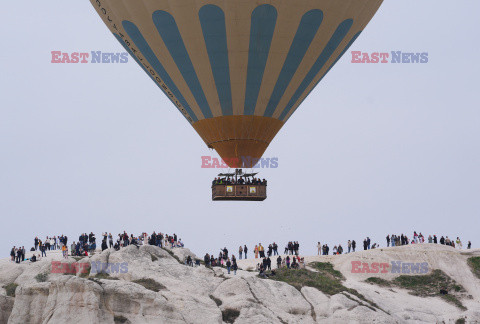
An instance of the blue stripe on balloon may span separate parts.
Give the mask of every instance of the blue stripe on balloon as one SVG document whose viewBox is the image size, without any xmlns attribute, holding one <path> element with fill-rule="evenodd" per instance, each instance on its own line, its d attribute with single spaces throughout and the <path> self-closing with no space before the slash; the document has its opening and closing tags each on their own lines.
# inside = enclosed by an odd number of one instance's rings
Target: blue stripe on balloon
<svg viewBox="0 0 480 324">
<path fill-rule="evenodd" d="M 199 12 L 199 17 L 210 62 L 216 86 L 223 115 L 233 115 L 231 87 L 229 65 L 228 51 L 225 20 L 224 12 L 218 6 L 209 4 L 202 7 Z"/>
<path fill-rule="evenodd" d="M 198 119 L 177 87 L 158 59 L 153 51 L 135 24 L 129 21 L 123 21 L 122 23 L 123 27 L 129 36 L 149 63 L 158 74 L 165 84 L 170 90 L 173 95 L 177 98 L 180 103 L 187 112 L 190 115 L 194 122 L 198 121 Z M 141 65 L 148 74 L 151 75 L 146 69 L 143 64 L 139 62 L 135 55 L 129 54 L 136 59 L 138 64 Z M 161 90 L 165 91 L 164 89 Z"/>
<path fill-rule="evenodd" d="M 303 59 L 315 36 L 323 20 L 323 13 L 321 10 L 315 9 L 304 14 L 302 18 L 282 68 L 273 91 L 266 108 L 264 116 L 271 117 L 276 109 L 289 84 Z"/>
<path fill-rule="evenodd" d="M 296 109 L 298 108 L 309 95 L 313 90 L 323 79 L 341 58 L 348 50 L 351 46 L 361 34 L 361 31 L 360 31 L 353 37 L 347 46 L 337 58 L 334 63 L 330 66 L 326 73 L 322 76 L 312 88 L 302 101 L 303 102 L 300 102 Z M 290 114 L 289 118 L 284 121 L 286 122 L 293 114 L 294 113 Z"/>
<path fill-rule="evenodd" d="M 153 13 L 152 18 L 155 25 L 167 48 L 191 91 L 205 118 L 209 118 L 213 117 L 212 113 L 190 58 L 175 20 L 171 14 L 162 10 L 158 10 Z"/>
<path fill-rule="evenodd" d="M 333 54 L 345 37 L 349 31 L 353 23 L 353 19 L 347 19 L 340 24 L 334 33 L 326 46 L 296 91 L 290 100 L 278 119 L 283 120 L 307 88 L 311 83 L 315 77 L 320 71 L 324 66 Z"/>
<path fill-rule="evenodd" d="M 254 113 L 259 93 L 264 73 L 275 28 L 277 17 L 277 12 L 274 6 L 266 4 L 259 6 L 252 12 L 248 63 L 244 111 L 244 115 L 253 115 Z"/>
</svg>

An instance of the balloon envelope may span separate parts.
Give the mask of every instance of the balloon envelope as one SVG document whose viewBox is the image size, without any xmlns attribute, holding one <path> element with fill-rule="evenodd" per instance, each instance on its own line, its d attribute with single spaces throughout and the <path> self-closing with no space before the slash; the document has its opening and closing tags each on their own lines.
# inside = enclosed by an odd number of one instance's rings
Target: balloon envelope
<svg viewBox="0 0 480 324">
<path fill-rule="evenodd" d="M 90 0 L 95 9 L 115 36 L 137 62 L 170 99 L 210 148 L 214 148 L 230 167 L 252 167 L 252 160 L 260 158 L 274 137 L 296 109 L 354 42 L 377 11 L 383 0 L 161 0 Z"/>
</svg>

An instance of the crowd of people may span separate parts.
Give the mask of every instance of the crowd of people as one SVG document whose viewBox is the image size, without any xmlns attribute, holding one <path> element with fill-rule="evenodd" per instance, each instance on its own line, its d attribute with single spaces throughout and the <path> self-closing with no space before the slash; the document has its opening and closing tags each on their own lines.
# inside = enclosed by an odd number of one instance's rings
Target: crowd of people
<svg viewBox="0 0 480 324">
<path fill-rule="evenodd" d="M 392 247 L 397 246 L 412 244 L 416 244 L 423 243 L 427 242 L 433 244 L 438 244 L 451 246 L 455 248 L 462 249 L 463 245 L 459 237 L 456 238 L 456 240 L 452 240 L 447 236 L 441 236 L 439 240 L 436 235 L 429 235 L 426 241 L 424 236 L 421 232 L 417 233 L 415 230 L 413 234 L 413 239 L 410 241 L 408 237 L 404 234 L 398 235 L 387 235 L 386 239 L 387 243 L 387 247 L 392 246 Z M 471 249 L 471 241 L 468 240 L 467 249 Z"/>
<path fill-rule="evenodd" d="M 262 261 L 257 264 L 256 269 L 260 274 L 263 277 L 267 276 L 266 271 L 268 270 L 272 271 L 271 261 L 271 257 L 276 256 L 277 268 L 284 267 L 298 269 L 302 263 L 304 268 L 304 259 L 299 257 L 299 252 L 300 246 L 298 241 L 291 241 L 286 244 L 284 252 L 286 255 L 283 259 L 279 254 L 278 249 L 278 245 L 276 242 L 270 243 L 266 249 L 261 243 L 256 244 L 253 250 L 255 260 L 256 259 L 261 259 Z M 238 269 L 237 259 L 235 255 L 229 255 L 229 250 L 225 247 L 219 250 L 218 258 L 212 254 L 206 253 L 203 260 L 206 267 L 225 267 L 229 275 L 232 270 L 235 275 Z M 242 258 L 248 259 L 248 249 L 247 245 L 240 245 L 238 249 L 238 256 L 241 261 Z"/>
<path fill-rule="evenodd" d="M 296 269 L 305 268 L 304 258 L 299 255 L 300 246 L 298 241 L 289 241 L 285 246 L 283 257 L 279 255 L 277 242 L 273 242 L 265 249 L 261 242 L 253 248 L 254 259 L 262 259 L 257 265 L 256 269 L 261 277 L 267 277 L 275 274 L 275 269 L 272 269 L 272 257 L 276 263 L 276 268 Z M 111 233 L 102 233 L 101 251 L 111 248 L 117 250 L 129 246 L 152 245 L 164 248 L 184 247 L 183 243 L 175 234 L 171 235 L 153 232 L 150 236 L 145 232 L 138 236 L 124 232 L 114 237 Z M 13 247 L 11 251 L 11 261 L 19 263 L 26 261 L 35 262 L 46 256 L 46 251 L 62 250 L 64 258 L 68 258 L 69 252 L 67 246 L 68 239 L 66 235 L 48 237 L 43 241 L 35 237 L 31 251 L 35 252 L 29 259 L 25 258 L 25 247 Z M 411 244 L 419 244 L 426 243 L 448 245 L 459 249 L 463 246 L 459 236 L 455 241 L 443 236 L 438 239 L 436 235 L 429 235 L 427 239 L 422 234 L 415 231 L 411 240 L 405 235 L 386 235 L 386 247 L 393 247 Z M 225 247 L 219 250 L 218 257 L 213 254 L 206 253 L 203 260 L 206 267 L 225 267 L 229 275 L 232 271 L 236 275 L 238 268 L 237 259 L 234 254 L 229 255 L 229 250 Z M 95 233 L 88 234 L 84 233 L 79 236 L 78 241 L 70 245 L 70 256 L 87 256 L 97 249 Z M 330 246 L 317 242 L 317 255 L 329 255 Z M 379 244 L 371 242 L 370 236 L 363 240 L 363 250 L 368 250 L 378 248 Z M 238 259 L 247 259 L 249 250 L 246 244 L 238 248 Z M 200 266 L 200 259 L 193 260 L 191 256 L 186 256 L 185 265 L 192 266 Z M 356 252 L 356 240 L 347 240 L 347 253 Z M 332 255 L 338 255 L 344 252 L 342 244 L 333 246 Z M 467 249 L 471 249 L 472 243 L 468 240 Z M 39 250 L 41 254 L 34 254 Z"/>
<path fill-rule="evenodd" d="M 11 257 L 11 261 L 13 261 L 17 263 L 19 263 L 23 261 L 25 261 L 25 250 L 24 246 L 16 248 L 18 247 L 14 246 L 11 250 L 10 255 Z"/>
<path fill-rule="evenodd" d="M 413 237 L 411 240 L 404 234 L 398 235 L 393 234 L 386 237 L 387 247 L 403 246 L 403 245 L 424 243 L 426 242 L 434 244 L 439 244 L 451 246 L 455 248 L 462 249 L 463 245 L 459 237 L 455 240 L 448 239 L 450 238 L 442 236 L 439 240 L 436 235 L 429 235 L 427 239 L 421 233 L 417 234 L 414 230 Z M 377 243 L 372 243 L 370 237 L 366 237 L 363 241 L 363 249 L 366 250 L 375 249 L 381 246 Z M 329 255 L 330 248 L 327 243 L 322 245 L 319 241 L 317 244 L 317 255 Z M 356 252 L 356 240 L 348 240 L 346 253 Z M 343 254 L 344 250 L 341 244 L 333 246 L 332 254 L 334 255 Z M 467 249 L 471 249 L 472 245 L 471 241 L 468 240 Z"/>
<path fill-rule="evenodd" d="M 228 275 L 232 270 L 236 276 L 238 268 L 236 257 L 232 254 L 229 258 L 229 252 L 226 247 L 221 249 L 219 253 L 218 258 L 215 258 L 213 254 L 206 253 L 204 257 L 204 263 L 206 267 L 225 267 L 227 270 Z M 245 256 L 246 259 L 246 253 Z"/>
<path fill-rule="evenodd" d="M 68 237 L 62 234 L 61 236 L 46 237 L 43 241 L 36 236 L 33 241 L 33 247 L 29 250 L 34 253 L 27 259 L 24 246 L 20 247 L 15 246 L 10 250 L 11 261 L 18 263 L 25 261 L 35 262 L 47 256 L 47 251 L 61 250 L 64 258 L 68 258 L 68 256 L 87 256 L 97 250 L 96 235 L 92 232 L 90 234 L 82 233 L 79 237 L 77 242 L 73 241 L 69 250 L 68 243 Z M 153 232 L 149 237 L 145 232 L 139 236 L 129 235 L 125 232 L 119 233 L 115 240 L 112 234 L 105 232 L 102 236 L 101 250 L 103 251 L 109 248 L 113 248 L 116 250 L 131 245 L 139 246 L 148 244 L 163 247 L 168 246 L 171 248 L 184 246 L 182 240 L 178 238 L 176 234 L 171 235 Z M 41 252 L 37 256 L 36 251 Z"/>
<path fill-rule="evenodd" d="M 260 274 L 262 276 L 266 276 L 265 270 L 272 270 L 271 263 L 271 257 L 276 256 L 277 268 L 283 267 L 297 269 L 302 266 L 305 268 L 304 259 L 299 256 L 299 245 L 298 241 L 289 241 L 285 247 L 284 254 L 287 255 L 283 258 L 279 255 L 278 248 L 278 244 L 274 242 L 268 245 L 266 252 L 262 243 L 255 245 L 254 252 L 254 258 L 257 259 L 259 258 L 263 260 L 259 264 L 258 262 L 256 269 Z M 234 254 L 229 256 L 229 250 L 225 247 L 220 250 L 217 258 L 212 254 L 206 253 L 204 257 L 204 264 L 208 267 L 226 267 L 228 275 L 232 270 L 235 275 L 238 268 L 237 260 Z M 246 244 L 242 246 L 239 246 L 238 253 L 239 259 L 248 259 L 248 248 Z"/>
<path fill-rule="evenodd" d="M 248 176 L 245 180 L 242 176 L 236 180 L 235 178 L 226 177 L 228 178 L 216 178 L 212 181 L 212 185 L 222 184 L 225 185 L 245 184 L 250 185 L 267 185 L 267 180 L 265 179 L 254 178 L 250 179 Z"/>
</svg>

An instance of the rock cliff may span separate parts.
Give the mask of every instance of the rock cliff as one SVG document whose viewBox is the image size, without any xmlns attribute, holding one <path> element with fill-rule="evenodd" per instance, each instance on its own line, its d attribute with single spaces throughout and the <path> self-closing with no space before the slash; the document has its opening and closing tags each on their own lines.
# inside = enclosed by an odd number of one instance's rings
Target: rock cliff
<svg viewBox="0 0 480 324">
<path fill-rule="evenodd" d="M 167 250 L 152 246 L 130 246 L 119 251 L 108 250 L 77 260 L 73 258 L 63 259 L 58 252 L 49 252 L 49 257 L 34 263 L 26 262 L 16 264 L 8 260 L 0 260 L 0 323 L 223 323 L 412 323 L 480 323 L 480 280 L 468 264 L 469 259 L 480 256 L 480 250 L 456 250 L 450 247 L 429 244 L 370 250 L 336 256 L 313 256 L 305 258 L 306 270 L 282 270 L 268 279 L 259 278 L 258 273 L 252 271 L 259 259 L 239 260 L 239 272 L 230 274 L 223 268 L 190 267 L 183 264 L 187 255 L 195 256 L 187 249 Z M 82 273 L 83 266 L 70 267 L 75 273 L 52 273 L 52 260 L 70 264 L 85 264 L 86 273 Z M 428 271 L 420 279 L 416 265 L 426 263 Z M 391 265 L 382 273 L 381 266 L 377 272 L 374 263 Z M 408 265 L 393 270 L 391 262 L 400 262 Z M 275 256 L 272 260 L 272 268 L 276 268 Z M 440 289 L 446 290 L 447 295 L 440 295 Z"/>
</svg>

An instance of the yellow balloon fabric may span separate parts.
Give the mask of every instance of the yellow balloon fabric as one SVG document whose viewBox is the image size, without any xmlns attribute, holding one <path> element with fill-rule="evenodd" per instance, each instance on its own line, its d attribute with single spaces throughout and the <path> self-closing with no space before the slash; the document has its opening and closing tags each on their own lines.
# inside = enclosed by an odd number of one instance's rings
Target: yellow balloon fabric
<svg viewBox="0 0 480 324">
<path fill-rule="evenodd" d="M 383 0 L 160 0 L 90 0 L 95 9 L 113 34 L 192 125 L 208 146 L 215 149 L 230 167 L 253 167 L 251 162 L 261 157 L 272 140 L 296 109 L 354 42 L 379 8 Z"/>
</svg>

